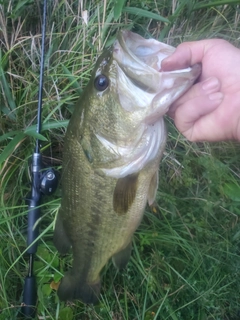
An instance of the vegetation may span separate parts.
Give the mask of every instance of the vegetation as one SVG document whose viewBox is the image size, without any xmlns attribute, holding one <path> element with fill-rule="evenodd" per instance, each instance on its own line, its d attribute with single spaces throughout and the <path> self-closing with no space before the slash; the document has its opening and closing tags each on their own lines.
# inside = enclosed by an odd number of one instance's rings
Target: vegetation
<svg viewBox="0 0 240 320">
<path fill-rule="evenodd" d="M 233 143 L 201 144 L 190 143 L 178 133 L 171 121 L 167 119 L 169 130 L 168 144 L 160 168 L 160 181 L 155 208 L 147 208 L 144 220 L 135 235 L 132 258 L 124 272 L 118 274 L 110 262 L 104 270 L 102 281 L 102 294 L 100 303 L 94 307 L 79 302 L 67 303 L 59 302 L 54 288 L 71 261 L 71 255 L 60 258 L 52 243 L 54 220 L 60 204 L 61 185 L 54 197 L 45 197 L 42 208 L 41 231 L 37 256 L 34 269 L 38 284 L 38 296 L 37 319 L 56 319 L 63 320 L 80 319 L 149 320 L 153 319 L 176 320 L 236 320 L 240 318 L 240 230 L 239 215 L 240 189 L 239 146 Z M 48 2 L 47 30 L 43 109 L 42 115 L 43 125 L 41 148 L 46 165 L 54 165 L 61 173 L 61 164 L 64 133 L 75 102 L 90 78 L 92 67 L 102 49 L 112 43 L 118 29 L 128 28 L 146 37 L 153 37 L 175 46 L 184 41 L 215 37 L 227 39 L 238 47 L 240 34 L 239 23 L 240 18 L 239 1 L 233 0 L 186 1 L 182 0 L 143 1 L 131 0 L 87 1 L 57 0 Z M 41 1 L 25 0 L 0 0 L 0 7 L 0 230 L 0 320 L 16 319 L 22 299 L 22 289 L 28 266 L 28 260 L 25 253 L 26 243 L 27 207 L 24 201 L 28 196 L 30 186 L 28 169 L 36 138 L 35 130 L 38 90 L 41 36 Z"/>
</svg>

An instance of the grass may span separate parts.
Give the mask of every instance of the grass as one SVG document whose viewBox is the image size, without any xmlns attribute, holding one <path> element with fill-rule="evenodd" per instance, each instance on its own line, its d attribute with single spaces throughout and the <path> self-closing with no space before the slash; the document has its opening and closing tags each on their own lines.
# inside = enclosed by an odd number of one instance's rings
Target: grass
<svg viewBox="0 0 240 320">
<path fill-rule="evenodd" d="M 145 217 L 134 238 L 134 246 L 131 260 L 125 272 L 117 273 L 110 262 L 104 270 L 102 281 L 102 294 L 100 304 L 94 307 L 85 305 L 77 301 L 73 303 L 60 303 L 51 284 L 53 280 L 58 283 L 72 256 L 59 257 L 52 243 L 53 225 L 60 202 L 60 189 L 52 198 L 45 197 L 42 210 L 41 231 L 35 269 L 38 285 L 38 300 L 37 319 L 70 319 L 158 320 L 238 320 L 240 316 L 240 237 L 239 210 L 240 192 L 239 147 L 236 143 L 226 142 L 215 144 L 191 143 L 178 133 L 171 121 L 167 119 L 169 130 L 168 144 L 160 168 L 160 183 L 156 201 L 158 210 L 146 209 Z M 46 68 L 44 82 L 42 149 L 45 165 L 52 165 L 61 171 L 63 136 L 75 102 L 90 78 L 92 68 L 98 55 L 104 47 L 111 44 L 118 29 L 128 28 L 146 37 L 153 37 L 175 46 L 183 41 L 217 37 L 225 39 L 238 46 L 240 36 L 239 25 L 240 14 L 238 1 L 184 1 L 178 0 L 152 1 L 91 1 L 57 0 L 48 4 L 46 51 Z M 39 71 L 41 30 L 41 10 L 39 2 L 28 0 L 1 0 L 0 5 L 0 113 L 0 215 L 0 320 L 16 319 L 22 299 L 22 289 L 28 266 L 25 240 L 27 207 L 24 202 L 30 187 L 28 166 L 33 150 L 36 136 L 35 132 Z"/>
</svg>

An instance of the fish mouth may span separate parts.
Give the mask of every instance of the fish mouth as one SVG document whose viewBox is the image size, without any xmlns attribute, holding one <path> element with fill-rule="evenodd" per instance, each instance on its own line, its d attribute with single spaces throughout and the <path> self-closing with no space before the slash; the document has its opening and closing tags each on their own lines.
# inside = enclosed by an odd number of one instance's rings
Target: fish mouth
<svg viewBox="0 0 240 320">
<path fill-rule="evenodd" d="M 119 32 L 117 39 L 123 51 L 128 55 L 130 59 L 138 63 L 144 67 L 144 68 L 148 67 L 155 70 L 159 72 L 161 68 L 161 61 L 168 56 L 172 54 L 175 50 L 175 48 L 164 44 L 153 39 L 145 39 L 137 34 L 127 30 L 124 30 Z"/>
<path fill-rule="evenodd" d="M 113 48 L 113 54 L 114 58 L 125 73 L 131 80 L 134 83 L 140 88 L 148 92 L 159 92 L 159 88 L 166 89 L 166 88 L 171 89 L 175 87 L 176 79 L 179 86 L 179 81 L 184 81 L 187 87 L 190 87 L 200 74 L 201 72 L 201 65 L 199 64 L 183 69 L 165 72 L 161 71 L 161 64 L 162 60 L 171 55 L 175 50 L 175 48 L 169 45 L 165 44 L 153 39 L 145 39 L 137 34 L 127 30 L 123 30 L 118 33 L 116 41 Z"/>
</svg>

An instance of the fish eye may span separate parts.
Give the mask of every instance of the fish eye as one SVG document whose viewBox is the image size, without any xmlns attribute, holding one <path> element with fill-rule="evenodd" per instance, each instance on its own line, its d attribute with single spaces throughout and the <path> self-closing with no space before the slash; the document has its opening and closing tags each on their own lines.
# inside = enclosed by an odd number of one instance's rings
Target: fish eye
<svg viewBox="0 0 240 320">
<path fill-rule="evenodd" d="M 101 74 L 102 75 L 99 75 L 95 78 L 94 83 L 95 88 L 99 91 L 103 91 L 107 88 L 109 84 L 109 80 L 108 79 L 105 75 Z"/>
</svg>

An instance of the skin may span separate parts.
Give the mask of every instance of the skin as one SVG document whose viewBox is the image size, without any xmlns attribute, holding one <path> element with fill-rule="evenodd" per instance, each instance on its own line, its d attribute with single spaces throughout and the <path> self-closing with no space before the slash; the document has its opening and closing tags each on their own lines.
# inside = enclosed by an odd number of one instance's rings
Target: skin
<svg viewBox="0 0 240 320">
<path fill-rule="evenodd" d="M 196 63 L 202 63 L 202 73 L 197 83 L 193 86 L 170 107 L 169 114 L 174 120 L 176 126 L 181 133 L 190 141 L 210 141 L 233 140 L 240 140 L 240 50 L 235 47 L 225 40 L 214 39 L 191 42 L 187 42 L 180 44 L 172 55 L 162 61 L 162 71 L 169 71 L 188 67 Z"/>
</svg>

